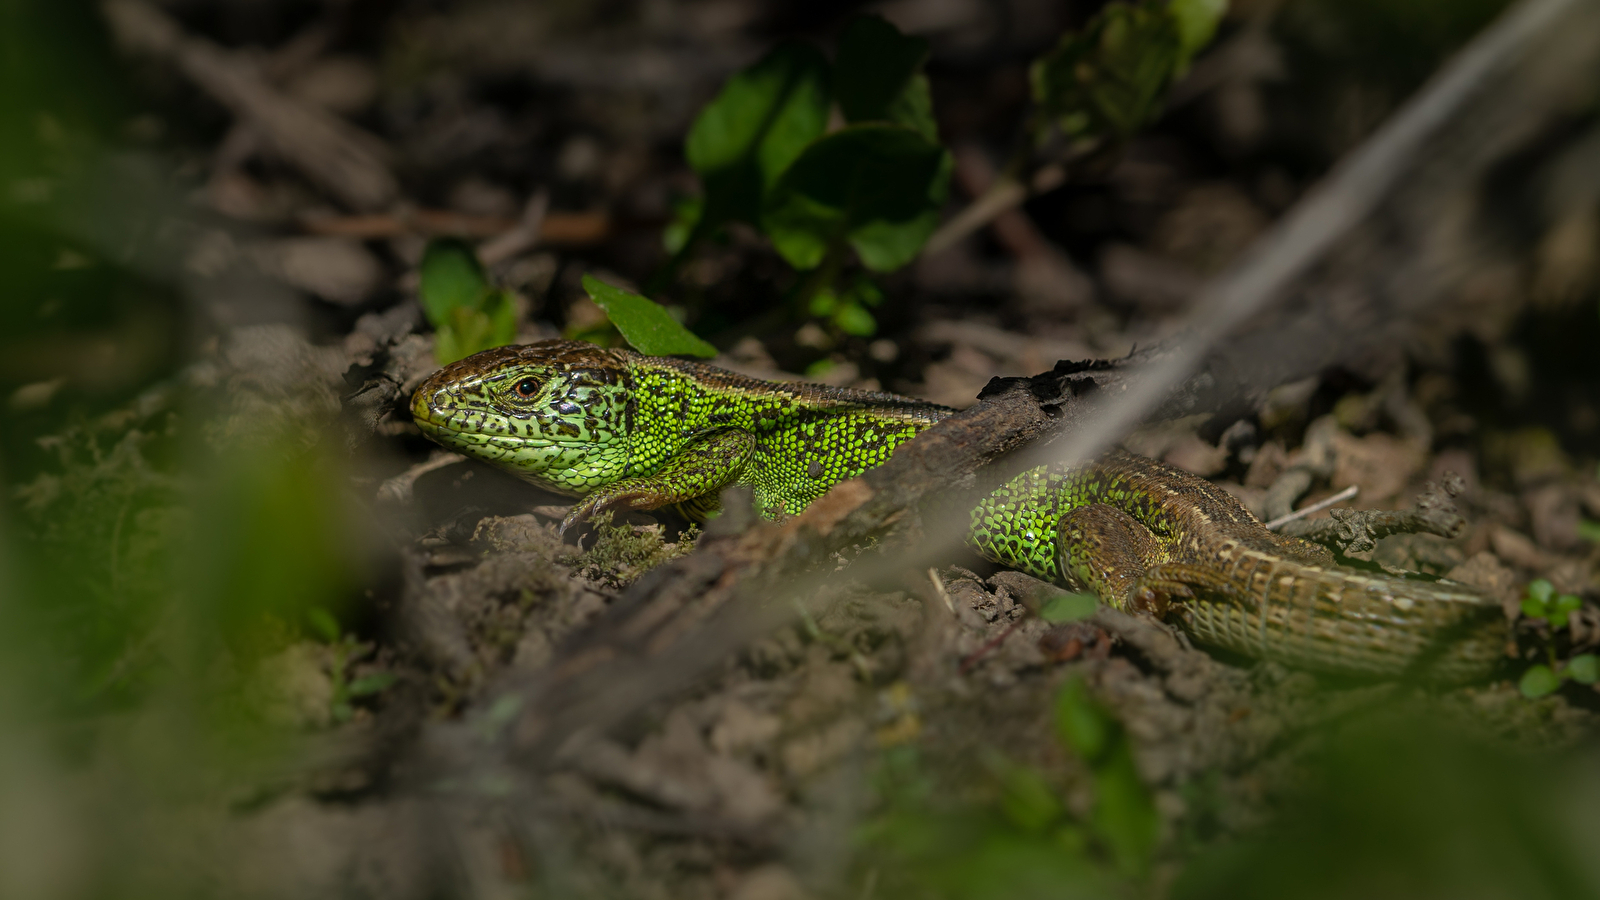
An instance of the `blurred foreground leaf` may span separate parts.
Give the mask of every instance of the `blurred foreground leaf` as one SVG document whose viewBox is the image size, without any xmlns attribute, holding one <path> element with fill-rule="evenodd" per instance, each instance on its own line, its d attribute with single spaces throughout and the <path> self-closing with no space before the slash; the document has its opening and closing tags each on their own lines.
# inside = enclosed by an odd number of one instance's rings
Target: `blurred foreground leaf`
<svg viewBox="0 0 1600 900">
<path fill-rule="evenodd" d="M 1600 896 L 1600 873 L 1593 864 L 1594 835 L 1600 830 L 1600 786 L 1591 749 L 1575 759 L 1552 753 L 1513 752 L 1502 745 L 1492 747 L 1469 735 L 1440 729 L 1420 715 L 1406 715 L 1342 728 L 1317 755 L 1273 822 L 1242 839 L 1198 855 L 1170 891 L 1174 900 L 1340 900 L 1376 897 L 1441 898 L 1472 900 L 1513 897 L 1530 900 Z"/>
<path fill-rule="evenodd" d="M 642 296 L 605 283 L 589 275 L 584 275 L 582 284 L 589 295 L 605 312 L 630 345 L 643 354 L 655 356 L 682 355 L 709 358 L 716 355 L 716 349 L 689 331 L 658 304 Z"/>
<path fill-rule="evenodd" d="M 1098 600 L 1094 595 L 1081 593 L 1062 592 L 1051 596 L 1044 603 L 1040 611 L 1040 618 L 1045 622 L 1058 623 L 1082 620 L 1092 616 L 1098 608 Z"/>
</svg>

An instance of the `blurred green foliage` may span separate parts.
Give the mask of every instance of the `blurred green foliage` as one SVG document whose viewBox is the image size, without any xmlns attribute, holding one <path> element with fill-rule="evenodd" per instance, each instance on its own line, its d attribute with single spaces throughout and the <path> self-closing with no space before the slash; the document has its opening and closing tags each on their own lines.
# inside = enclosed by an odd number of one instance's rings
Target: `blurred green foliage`
<svg viewBox="0 0 1600 900">
<path fill-rule="evenodd" d="M 419 294 L 425 314 L 435 330 L 435 358 L 444 365 L 486 349 L 513 343 L 516 337 L 517 312 L 514 300 L 508 292 L 491 288 L 473 249 L 458 239 L 437 239 L 428 244 L 421 264 Z"/>
<path fill-rule="evenodd" d="M 1600 872 L 1591 849 L 1600 823 L 1600 784 L 1591 755 L 1519 752 L 1486 745 L 1478 737 L 1442 728 L 1423 716 L 1408 714 L 1351 723 L 1326 737 L 1328 747 L 1312 759 L 1271 825 L 1194 857 L 1170 891 L 1174 900 L 1248 900 L 1291 897 L 1306 900 L 1394 897 L 1469 900 L 1513 897 L 1528 900 L 1600 896 Z"/>
<path fill-rule="evenodd" d="M 333 432 L 323 420 L 277 431 L 257 409 L 230 414 L 236 385 L 189 376 L 197 349 L 210 335 L 205 310 L 183 292 L 180 244 L 213 224 L 195 221 L 156 146 L 168 123 L 135 112 L 118 94 L 128 74 L 109 49 L 97 4 L 10 0 L 0 6 L 0 306 L 0 402 L 7 410 L 0 436 L 0 833 L 0 896 L 175 896 L 195 891 L 193 867 L 170 862 L 178 846 L 194 846 L 199 822 L 169 818 L 157 829 L 150 823 L 182 802 L 215 799 L 236 788 L 245 761 L 279 760 L 284 748 L 244 689 L 258 660 L 299 639 L 308 604 L 341 611 L 355 589 L 361 556 L 347 512 L 343 447 L 306 438 Z"/>
<path fill-rule="evenodd" d="M 1070 788 L 1035 768 L 1017 763 L 992 750 L 982 756 L 989 783 L 974 799 L 952 799 L 963 794 L 941 789 L 912 747 L 895 748 L 882 755 L 877 788 L 885 809 L 862 829 L 859 837 L 879 875 L 879 883 L 887 895 L 950 898 L 1104 897 L 1122 895 L 1147 878 L 1163 827 L 1151 793 L 1137 770 L 1130 740 L 1120 722 L 1092 697 L 1082 679 L 1072 678 L 1057 693 L 1054 718 L 1057 744 L 1077 760 L 1092 801 L 1086 815 L 1074 814 L 1066 798 Z"/>
<path fill-rule="evenodd" d="M 1065 35 L 1054 49 L 1037 60 L 1030 69 L 1033 99 L 1044 121 L 1076 140 L 1124 141 L 1156 118 L 1163 108 L 1166 89 L 1187 70 L 1193 55 L 1209 43 L 1226 8 L 1226 0 L 1118 0 L 1103 7 L 1082 31 Z M 1048 128 L 1037 128 L 1035 139 L 1042 142 L 1049 134 Z"/>
<path fill-rule="evenodd" d="M 1547 695 L 1559 689 L 1563 681 L 1571 680 L 1581 684 L 1594 684 L 1600 676 L 1600 658 L 1592 654 L 1577 654 L 1563 664 L 1556 660 L 1554 644 L 1548 641 L 1545 646 L 1548 662 L 1533 665 L 1522 674 L 1518 686 L 1524 696 L 1533 699 Z M 1545 621 L 1553 631 L 1567 628 L 1571 615 L 1582 607 L 1582 599 L 1574 594 L 1557 594 L 1552 583 L 1546 579 L 1536 579 L 1527 586 L 1520 604 L 1522 615 L 1530 619 Z"/>
<path fill-rule="evenodd" d="M 333 614 L 322 606 L 311 606 L 305 613 L 312 634 L 329 648 L 332 660 L 329 670 L 331 684 L 330 717 L 335 724 L 347 721 L 354 715 L 354 701 L 379 694 L 397 681 L 395 674 L 380 671 L 352 678 L 350 668 L 352 664 L 370 655 L 375 649 L 373 643 L 360 641 L 343 631 Z"/>
<path fill-rule="evenodd" d="M 663 307 L 645 297 L 605 283 L 591 275 L 584 275 L 582 282 L 591 299 L 603 310 L 629 344 L 642 353 L 656 356 L 683 355 L 707 358 L 716 356 L 716 348 L 697 337 L 680 323 Z"/>
<path fill-rule="evenodd" d="M 678 226 L 685 236 L 677 252 L 734 219 L 759 226 L 766 194 L 811 141 L 822 135 L 827 120 L 829 100 L 829 70 L 827 62 L 815 48 L 799 43 L 786 43 L 777 47 L 751 67 L 735 74 L 695 120 L 685 142 L 686 159 L 701 178 L 705 193 L 704 201 L 683 211 L 696 217 Z"/>
</svg>

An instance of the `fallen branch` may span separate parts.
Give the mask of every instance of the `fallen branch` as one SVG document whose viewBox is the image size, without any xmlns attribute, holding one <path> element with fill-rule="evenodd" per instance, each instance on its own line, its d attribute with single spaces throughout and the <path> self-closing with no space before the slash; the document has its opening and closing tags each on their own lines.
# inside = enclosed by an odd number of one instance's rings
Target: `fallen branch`
<svg viewBox="0 0 1600 900">
<path fill-rule="evenodd" d="M 469 214 L 445 210 L 413 209 L 392 213 L 346 216 L 313 216 L 302 219 L 301 226 L 307 233 L 367 239 L 378 239 L 414 235 L 429 237 L 451 236 L 472 239 L 492 239 L 525 229 L 527 219 Z M 609 236 L 611 225 L 609 214 L 604 211 L 567 212 L 546 211 L 539 219 L 537 235 L 539 243 L 561 246 L 588 246 L 600 243 Z"/>
</svg>

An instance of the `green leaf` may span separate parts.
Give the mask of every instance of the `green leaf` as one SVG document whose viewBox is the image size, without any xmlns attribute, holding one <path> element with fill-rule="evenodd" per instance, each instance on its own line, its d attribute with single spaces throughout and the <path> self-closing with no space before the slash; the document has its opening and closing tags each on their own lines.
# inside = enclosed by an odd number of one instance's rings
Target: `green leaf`
<svg viewBox="0 0 1600 900">
<path fill-rule="evenodd" d="M 825 288 L 814 293 L 808 303 L 808 310 L 811 315 L 819 317 L 829 316 L 839 305 L 839 297 L 833 290 Z"/>
<path fill-rule="evenodd" d="M 1006 764 L 1001 774 L 1001 810 L 1008 819 L 1025 832 L 1042 832 L 1062 816 L 1063 806 L 1049 783 L 1040 773 L 1029 767 L 1015 764 Z"/>
<path fill-rule="evenodd" d="M 1179 69 L 1186 68 L 1188 59 L 1211 42 L 1222 17 L 1227 12 L 1228 0 L 1169 0 L 1168 13 L 1175 20 L 1184 59 Z"/>
<path fill-rule="evenodd" d="M 1547 665 L 1539 664 L 1531 667 L 1525 672 L 1519 681 L 1519 690 L 1526 698 L 1535 699 L 1545 696 L 1555 691 L 1560 685 L 1560 678 Z"/>
<path fill-rule="evenodd" d="M 306 610 L 306 616 L 313 634 L 328 644 L 336 643 L 340 639 L 341 630 L 334 616 L 326 608 L 315 606 Z"/>
<path fill-rule="evenodd" d="M 1577 595 L 1569 594 L 1563 594 L 1556 598 L 1550 606 L 1551 611 L 1549 614 L 1548 619 L 1552 627 L 1557 629 L 1566 627 L 1571 613 L 1582 607 L 1582 601 Z"/>
<path fill-rule="evenodd" d="M 1593 654 L 1583 654 L 1574 657 L 1568 662 L 1566 673 L 1572 680 L 1582 684 L 1593 684 L 1600 679 L 1600 658 Z"/>
<path fill-rule="evenodd" d="M 1520 602 L 1520 608 L 1523 615 L 1532 618 L 1545 618 L 1549 612 L 1546 605 L 1543 601 L 1533 597 L 1524 597 Z"/>
<path fill-rule="evenodd" d="M 851 297 L 862 305 L 871 308 L 879 307 L 885 299 L 882 291 L 870 278 L 862 277 L 857 279 L 850 291 Z"/>
<path fill-rule="evenodd" d="M 832 315 L 832 323 L 844 333 L 856 337 L 868 337 L 877 332 L 877 322 L 870 312 L 858 304 L 851 302 L 838 307 Z"/>
<path fill-rule="evenodd" d="M 664 248 L 668 254 L 677 254 L 688 244 L 704 213 L 705 202 L 703 197 L 692 197 L 679 200 L 672 204 L 673 217 L 664 230 L 662 236 Z"/>
<path fill-rule="evenodd" d="M 731 77 L 719 93 L 698 115 L 686 139 L 685 150 L 688 162 L 701 177 L 706 191 L 705 209 L 697 224 L 702 233 L 734 218 L 758 225 L 765 195 L 807 146 L 824 132 L 830 100 L 828 63 L 815 48 L 799 43 L 786 43 L 775 48 L 758 62 Z"/>
<path fill-rule="evenodd" d="M 1587 519 L 1580 519 L 1578 526 L 1578 533 L 1584 539 L 1593 542 L 1600 543 L 1600 522 Z"/>
<path fill-rule="evenodd" d="M 1542 604 L 1548 603 L 1554 592 L 1554 586 L 1549 580 L 1541 578 L 1530 582 L 1525 591 L 1525 596 L 1537 600 Z"/>
<path fill-rule="evenodd" d="M 473 250 L 466 243 L 453 239 L 442 239 L 431 242 L 426 248 L 420 269 L 420 301 L 430 322 L 436 329 L 444 327 L 455 309 L 478 309 L 488 290 L 487 282 Z"/>
<path fill-rule="evenodd" d="M 589 295 L 605 312 L 629 344 L 642 353 L 653 356 L 682 355 L 708 358 L 716 355 L 716 349 L 689 331 L 658 304 L 642 296 L 605 283 L 588 274 L 581 281 Z"/>
<path fill-rule="evenodd" d="M 1040 610 L 1039 616 L 1044 622 L 1058 623 L 1082 620 L 1092 616 L 1098 608 L 1098 600 L 1093 594 L 1063 592 L 1050 597 L 1045 602 Z"/>
<path fill-rule="evenodd" d="M 379 693 L 391 686 L 398 680 L 394 674 L 387 672 L 378 672 L 355 679 L 347 686 L 347 694 L 352 697 L 360 697 Z"/>
<path fill-rule="evenodd" d="M 912 260 L 937 225 L 938 212 L 947 195 L 952 162 L 948 152 L 915 130 L 898 124 L 851 125 L 810 145 L 774 189 L 761 223 L 780 254 L 796 269 L 810 269 L 820 264 L 832 244 L 848 241 L 869 269 L 890 272 Z"/>
<path fill-rule="evenodd" d="M 1108 847 L 1119 869 L 1126 875 L 1139 875 L 1147 869 L 1160 835 L 1160 817 L 1150 791 L 1139 774 L 1129 744 L 1122 740 L 1108 761 L 1095 772 L 1096 804 L 1091 816 L 1096 831 Z"/>
<path fill-rule="evenodd" d="M 437 327 L 435 346 L 435 358 L 442 364 L 447 364 L 487 349 L 512 343 L 516 335 L 517 314 L 514 301 L 508 293 L 496 290 L 488 295 L 483 309 L 459 307 L 452 309 L 444 322 Z"/>
<path fill-rule="evenodd" d="M 928 42 L 920 38 L 905 36 L 896 27 L 879 16 L 869 15 L 854 19 L 841 37 L 834 70 L 835 94 L 845 119 L 852 123 L 879 121 L 897 123 L 913 128 L 931 140 L 938 141 L 927 80 L 920 70 L 928 55 Z"/>
<path fill-rule="evenodd" d="M 1089 695 L 1086 685 L 1081 678 L 1073 678 L 1065 683 L 1058 694 L 1055 712 L 1055 724 L 1058 738 L 1062 744 L 1090 763 L 1097 761 L 1109 746 L 1114 732 L 1114 724 Z"/>
<path fill-rule="evenodd" d="M 1034 99 L 1042 111 L 1071 136 L 1125 139 L 1159 115 L 1167 86 L 1187 64 L 1186 39 L 1178 18 L 1162 5 L 1115 2 L 1104 7 L 1081 33 L 1067 34 L 1053 50 L 1036 60 L 1030 70 Z"/>
</svg>

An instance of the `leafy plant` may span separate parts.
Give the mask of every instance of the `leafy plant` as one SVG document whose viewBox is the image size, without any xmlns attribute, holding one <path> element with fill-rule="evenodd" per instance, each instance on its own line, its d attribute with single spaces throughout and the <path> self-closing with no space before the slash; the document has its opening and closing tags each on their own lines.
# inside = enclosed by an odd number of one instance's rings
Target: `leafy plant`
<svg viewBox="0 0 1600 900">
<path fill-rule="evenodd" d="M 313 607 L 307 611 L 307 620 L 313 634 L 327 645 L 333 657 L 329 670 L 332 689 L 330 708 L 332 719 L 339 724 L 348 721 L 354 714 L 354 703 L 357 699 L 376 695 L 394 684 L 397 677 L 390 672 L 377 672 L 354 678 L 350 678 L 350 666 L 372 652 L 372 644 L 359 642 L 352 636 L 343 633 L 333 615 L 324 607 Z"/>
<path fill-rule="evenodd" d="M 843 334 L 862 338 L 876 333 L 877 287 L 844 272 L 852 258 L 873 273 L 893 272 L 914 260 L 934 233 L 948 192 L 954 157 L 939 143 L 927 76 L 928 42 L 904 34 L 880 16 L 853 19 L 841 36 L 833 63 L 810 45 L 789 41 L 731 78 L 697 118 L 684 145 L 687 160 L 703 181 L 704 196 L 678 202 L 663 241 L 674 256 L 665 278 L 701 243 L 735 220 L 757 228 L 794 269 L 807 274 L 791 296 L 795 313 L 809 313 Z M 1076 142 L 1107 146 L 1126 139 L 1157 116 L 1167 89 L 1215 34 L 1227 0 L 1118 0 L 1104 7 L 1081 32 L 1069 33 L 1031 68 L 1036 114 L 1030 128 L 1037 146 L 1059 130 Z M 836 104 L 845 125 L 829 133 L 829 108 Z M 1009 168 L 1021 168 L 1029 148 Z"/>
<path fill-rule="evenodd" d="M 1130 3 L 1119 0 L 1104 7 L 1081 32 L 1065 34 L 1055 48 L 1037 60 L 1030 70 L 1033 97 L 1041 118 L 1036 124 L 1036 139 L 1045 140 L 1053 125 L 1071 139 L 1121 141 L 1131 136 L 1158 116 L 1167 87 L 1187 70 L 1194 54 L 1211 41 L 1226 6 L 1226 0 L 1142 0 Z"/>
<path fill-rule="evenodd" d="M 903 746 L 884 751 L 877 786 L 887 808 L 862 831 L 861 840 L 875 850 L 874 862 L 893 866 L 884 873 L 885 893 L 952 898 L 1055 897 L 1071 884 L 1081 896 L 1113 896 L 1124 893 L 1115 884 L 1144 878 L 1160 836 L 1160 818 L 1151 793 L 1137 772 L 1130 742 L 1121 724 L 1091 697 L 1081 678 L 1068 681 L 1056 696 L 1055 732 L 1063 748 L 1084 762 L 1095 801 L 1085 817 L 1074 814 L 1061 790 L 1045 773 L 991 751 L 982 758 L 993 788 L 990 801 L 949 803 L 912 748 Z"/>
<path fill-rule="evenodd" d="M 1593 684 L 1600 679 L 1600 658 L 1593 654 L 1582 654 L 1574 656 L 1563 665 L 1556 660 L 1553 646 L 1547 645 L 1548 662 L 1532 665 L 1519 679 L 1519 689 L 1523 695 L 1531 699 L 1547 695 L 1558 689 L 1563 681 L 1568 679 L 1583 684 Z M 1554 631 L 1568 626 L 1571 614 L 1582 607 L 1581 598 L 1574 594 L 1556 594 L 1552 583 L 1545 579 L 1538 579 L 1528 584 L 1521 602 L 1521 611 L 1525 617 L 1546 621 Z"/>
<path fill-rule="evenodd" d="M 1160 835 L 1160 820 L 1151 794 L 1138 773 L 1132 751 L 1132 745 L 1120 723 L 1091 696 L 1083 680 L 1075 678 L 1066 683 L 1057 696 L 1055 719 L 1058 740 L 1090 765 L 1096 798 L 1090 817 L 1091 833 L 1124 874 L 1140 874 L 1147 870 Z"/>
<path fill-rule="evenodd" d="M 836 285 L 850 251 L 870 271 L 890 272 L 913 260 L 932 232 L 947 194 L 953 159 L 938 142 L 927 80 L 921 69 L 929 52 L 925 41 L 904 35 L 879 16 L 854 19 L 842 35 L 836 60 L 831 65 L 814 47 L 794 42 L 781 45 L 755 64 L 733 76 L 697 118 L 685 142 L 686 157 L 703 182 L 704 197 L 681 204 L 664 237 L 677 262 L 731 221 L 742 221 L 759 229 L 793 268 L 817 273 L 802 284 L 799 302 L 826 295 L 821 314 L 847 335 L 874 334 L 877 325 L 859 288 Z M 847 125 L 831 134 L 825 133 L 830 105 L 837 102 Z"/>
<path fill-rule="evenodd" d="M 473 250 L 462 241 L 441 238 L 428 244 L 420 269 L 420 299 L 426 315 L 436 332 L 435 357 L 440 364 L 447 364 L 486 349 L 511 343 L 516 337 L 517 315 L 515 302 L 509 293 L 490 286 Z"/>
</svg>

